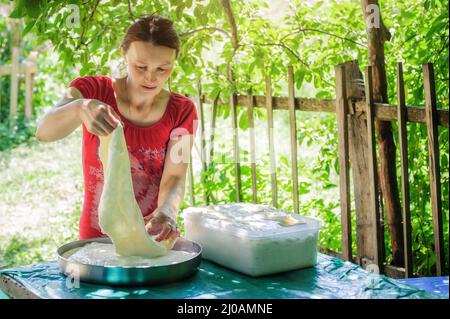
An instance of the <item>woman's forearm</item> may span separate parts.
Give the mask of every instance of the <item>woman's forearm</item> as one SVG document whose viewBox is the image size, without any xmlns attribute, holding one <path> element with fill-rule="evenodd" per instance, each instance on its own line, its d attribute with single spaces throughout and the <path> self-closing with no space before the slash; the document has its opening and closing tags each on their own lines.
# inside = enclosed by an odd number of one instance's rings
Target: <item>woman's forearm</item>
<svg viewBox="0 0 450 319">
<path fill-rule="evenodd" d="M 39 141 L 48 142 L 59 140 L 67 136 L 80 126 L 82 122 L 79 116 L 79 111 L 84 100 L 85 99 L 76 99 L 62 106 L 57 107 L 47 112 L 39 122 L 36 132 L 36 137 Z"/>
<path fill-rule="evenodd" d="M 178 209 L 180 204 L 183 199 L 185 190 L 185 179 L 178 176 L 173 176 L 168 178 L 166 182 L 160 185 L 159 195 L 158 196 L 158 207 L 171 217 L 176 220 L 177 216 Z"/>
</svg>

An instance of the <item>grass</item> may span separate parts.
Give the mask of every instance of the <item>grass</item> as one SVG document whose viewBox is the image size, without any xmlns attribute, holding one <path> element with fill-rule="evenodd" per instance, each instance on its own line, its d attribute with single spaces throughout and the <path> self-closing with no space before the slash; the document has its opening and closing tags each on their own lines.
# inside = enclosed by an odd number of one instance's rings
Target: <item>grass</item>
<svg viewBox="0 0 450 319">
<path fill-rule="evenodd" d="M 40 261 L 56 260 L 55 250 L 62 244 L 77 239 L 78 235 L 78 221 L 82 203 L 83 195 L 81 151 L 81 128 L 64 139 L 51 143 L 44 143 L 33 140 L 29 143 L 0 152 L 0 267 L 12 267 L 29 264 Z"/>
</svg>

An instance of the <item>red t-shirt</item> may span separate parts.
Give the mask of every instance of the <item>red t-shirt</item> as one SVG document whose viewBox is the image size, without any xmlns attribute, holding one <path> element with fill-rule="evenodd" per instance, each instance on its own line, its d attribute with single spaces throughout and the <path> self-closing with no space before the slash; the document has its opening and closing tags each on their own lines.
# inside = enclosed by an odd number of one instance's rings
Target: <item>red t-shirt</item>
<svg viewBox="0 0 450 319">
<path fill-rule="evenodd" d="M 172 92 L 164 114 L 158 121 L 146 127 L 136 126 L 123 117 L 117 106 L 111 78 L 104 76 L 86 76 L 77 78 L 69 84 L 69 87 L 75 87 L 81 92 L 84 98 L 99 100 L 113 107 L 115 111 L 120 117 L 124 126 L 124 132 L 129 154 L 134 193 L 143 216 L 151 214 L 157 207 L 159 188 L 164 166 L 167 144 L 171 136 L 178 136 L 188 134 L 195 135 L 197 128 L 197 114 L 195 105 L 190 99 L 180 94 Z M 98 219 L 98 207 L 103 185 L 103 168 L 98 154 L 99 142 L 99 137 L 89 132 L 83 123 L 82 150 L 82 158 L 84 181 L 84 201 L 79 226 L 79 239 L 107 236 L 100 231 Z"/>
</svg>

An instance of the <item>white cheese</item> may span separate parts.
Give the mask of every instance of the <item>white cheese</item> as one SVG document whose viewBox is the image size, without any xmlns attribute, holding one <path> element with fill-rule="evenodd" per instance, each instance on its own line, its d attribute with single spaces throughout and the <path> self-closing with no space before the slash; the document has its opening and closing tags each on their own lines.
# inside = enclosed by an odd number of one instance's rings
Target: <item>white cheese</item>
<svg viewBox="0 0 450 319">
<path fill-rule="evenodd" d="M 185 237 L 200 244 L 202 248 L 202 256 L 224 266 L 252 276 L 259 276 L 308 267 L 315 265 L 317 257 L 317 247 L 318 233 L 321 227 L 320 221 L 310 217 L 296 215 L 282 211 L 270 206 L 249 204 L 250 203 L 235 203 L 201 207 L 192 207 L 185 209 L 183 213 L 185 228 Z"/>
<path fill-rule="evenodd" d="M 184 251 L 169 250 L 164 256 L 149 258 L 137 256 L 130 256 L 122 257 L 116 255 L 114 247 L 112 244 L 98 243 L 89 243 L 80 248 L 76 248 L 67 252 L 65 256 L 68 260 L 85 264 L 90 265 L 109 267 L 147 267 L 162 266 L 180 263 L 192 259 L 196 254 Z"/>
</svg>

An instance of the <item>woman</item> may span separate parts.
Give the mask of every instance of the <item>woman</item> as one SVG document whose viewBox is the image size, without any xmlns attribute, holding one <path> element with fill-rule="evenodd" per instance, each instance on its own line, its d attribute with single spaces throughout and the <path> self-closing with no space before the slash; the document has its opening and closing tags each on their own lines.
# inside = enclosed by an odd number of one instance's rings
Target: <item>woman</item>
<svg viewBox="0 0 450 319">
<path fill-rule="evenodd" d="M 79 238 L 83 239 L 106 236 L 100 230 L 98 219 L 98 207 L 103 185 L 103 169 L 98 155 L 99 137 L 110 134 L 121 121 L 123 125 L 129 154 L 134 193 L 146 223 L 146 229 L 151 234 L 157 234 L 155 240 L 160 241 L 180 236 L 176 221 L 178 208 L 184 194 L 185 180 L 189 155 L 197 127 L 197 115 L 195 106 L 190 99 L 180 94 L 168 91 L 161 88 L 172 72 L 179 50 L 179 39 L 171 21 L 156 15 L 152 15 L 140 19 L 128 29 L 120 48 L 123 57 L 127 65 L 127 76 L 123 78 L 112 78 L 104 76 L 93 76 L 79 77 L 70 83 L 62 101 L 42 117 L 36 132 L 36 138 L 41 141 L 50 142 L 66 137 L 81 124 L 83 131 L 82 149 L 84 182 L 84 203 L 79 225 Z M 180 151 L 183 160 L 178 159 Z"/>
</svg>

